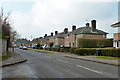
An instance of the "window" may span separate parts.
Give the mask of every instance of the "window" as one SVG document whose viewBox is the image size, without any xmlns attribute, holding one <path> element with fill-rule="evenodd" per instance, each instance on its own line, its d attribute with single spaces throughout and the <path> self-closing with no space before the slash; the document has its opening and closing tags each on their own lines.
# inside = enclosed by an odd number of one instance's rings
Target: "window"
<svg viewBox="0 0 120 80">
<path fill-rule="evenodd" d="M 119 47 L 119 42 L 117 42 L 117 47 Z"/>
<path fill-rule="evenodd" d="M 103 38 L 105 38 L 105 35 L 103 33 Z"/>
</svg>

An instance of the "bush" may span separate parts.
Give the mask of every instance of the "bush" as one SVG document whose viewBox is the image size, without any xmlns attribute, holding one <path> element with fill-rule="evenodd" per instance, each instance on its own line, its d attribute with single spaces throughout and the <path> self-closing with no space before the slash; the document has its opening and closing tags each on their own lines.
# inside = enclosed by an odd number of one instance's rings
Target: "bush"
<svg viewBox="0 0 120 80">
<path fill-rule="evenodd" d="M 96 51 L 96 49 L 86 49 L 80 48 L 82 49 L 75 49 L 74 53 L 80 55 L 95 55 Z"/>
<path fill-rule="evenodd" d="M 74 52 L 76 48 L 70 48 L 70 53 L 74 53 Z"/>
<path fill-rule="evenodd" d="M 78 40 L 78 44 L 77 44 L 79 48 L 99 48 L 108 47 L 112 47 L 113 46 L 113 42 L 112 39 L 91 39 L 79 38 Z"/>
<path fill-rule="evenodd" d="M 53 47 L 53 43 L 50 43 L 49 46 L 52 47 Z"/>
<path fill-rule="evenodd" d="M 70 52 L 70 47 L 63 47 L 65 48 L 60 48 L 60 52 Z"/>
<path fill-rule="evenodd" d="M 55 47 L 50 49 L 52 50 L 50 51 L 55 51 L 60 52 L 60 48 L 59 47 Z"/>
<path fill-rule="evenodd" d="M 41 45 L 40 44 L 36 44 L 38 45 L 35 45 L 35 49 L 43 49 Z"/>
<path fill-rule="evenodd" d="M 82 55 L 95 55 L 96 51 L 97 48 L 78 48 L 80 49 L 75 49 L 74 52 L 75 54 Z M 120 49 L 100 49 L 101 51 L 101 56 L 109 56 L 116 57 L 120 57 Z"/>
<path fill-rule="evenodd" d="M 101 51 L 101 55 L 104 56 L 109 56 L 116 57 L 120 57 L 120 49 L 102 49 Z"/>
<path fill-rule="evenodd" d="M 44 50 L 49 50 L 50 51 L 52 49 L 48 48 L 44 48 Z"/>
</svg>

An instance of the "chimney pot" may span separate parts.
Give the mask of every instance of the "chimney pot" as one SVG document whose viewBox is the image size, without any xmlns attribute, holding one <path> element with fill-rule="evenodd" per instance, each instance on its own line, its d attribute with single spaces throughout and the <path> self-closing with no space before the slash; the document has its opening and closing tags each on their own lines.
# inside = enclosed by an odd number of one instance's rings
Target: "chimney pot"
<svg viewBox="0 0 120 80">
<path fill-rule="evenodd" d="M 58 33 L 58 31 L 55 31 L 55 35 L 59 34 Z"/>
<path fill-rule="evenodd" d="M 96 31 L 96 20 L 92 20 L 91 23 L 91 31 L 94 32 Z"/>
<path fill-rule="evenodd" d="M 72 27 L 72 31 L 76 30 L 76 26 L 74 24 Z"/>
<path fill-rule="evenodd" d="M 86 26 L 89 26 L 89 23 L 86 23 Z"/>
<path fill-rule="evenodd" d="M 65 28 L 64 31 L 65 34 L 69 33 L 68 32 L 68 28 Z"/>
<path fill-rule="evenodd" d="M 53 32 L 52 31 L 51 36 L 53 36 Z"/>
<path fill-rule="evenodd" d="M 47 34 L 44 35 L 47 36 Z"/>
</svg>

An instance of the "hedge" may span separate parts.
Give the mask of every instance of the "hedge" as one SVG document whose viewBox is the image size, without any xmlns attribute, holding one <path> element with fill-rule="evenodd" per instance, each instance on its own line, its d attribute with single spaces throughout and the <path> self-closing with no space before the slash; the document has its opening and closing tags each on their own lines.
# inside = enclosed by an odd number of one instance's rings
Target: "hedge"
<svg viewBox="0 0 120 80">
<path fill-rule="evenodd" d="M 78 40 L 78 44 L 77 44 L 79 48 L 99 48 L 108 47 L 112 47 L 113 45 L 113 41 L 112 40 L 114 39 L 91 39 L 79 38 Z"/>
<path fill-rule="evenodd" d="M 101 56 L 109 56 L 116 57 L 120 57 L 120 49 L 100 49 L 101 51 Z M 80 49 L 75 49 L 74 53 L 80 55 L 95 55 L 96 51 L 97 48 L 90 48 L 92 49 L 88 48 L 78 48 Z"/>
<path fill-rule="evenodd" d="M 49 50 L 50 51 L 52 49 L 48 48 L 44 48 L 44 50 Z"/>
<path fill-rule="evenodd" d="M 51 47 L 53 48 L 45 48 L 43 49 L 51 51 L 64 52 L 70 52 L 70 48 L 69 47 L 61 48 L 55 47 Z"/>
<path fill-rule="evenodd" d="M 96 51 L 96 49 L 84 49 L 80 48 L 82 49 L 75 49 L 74 53 L 80 55 L 95 55 Z"/>
<path fill-rule="evenodd" d="M 70 48 L 70 53 L 74 53 L 76 48 Z"/>
<path fill-rule="evenodd" d="M 55 48 L 50 48 L 51 51 L 55 51 L 60 52 L 60 48 L 58 47 L 53 47 Z"/>
<path fill-rule="evenodd" d="M 60 48 L 60 52 L 70 52 L 70 47 L 63 47 L 65 48 Z"/>
</svg>

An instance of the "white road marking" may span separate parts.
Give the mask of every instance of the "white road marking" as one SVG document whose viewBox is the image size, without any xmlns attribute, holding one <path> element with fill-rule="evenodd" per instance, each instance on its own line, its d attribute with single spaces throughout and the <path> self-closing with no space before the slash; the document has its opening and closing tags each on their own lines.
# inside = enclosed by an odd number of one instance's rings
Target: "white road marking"
<svg viewBox="0 0 120 80">
<path fill-rule="evenodd" d="M 44 57 L 51 58 L 53 57 L 47 56 Z"/>
<path fill-rule="evenodd" d="M 101 72 L 95 70 L 89 69 L 89 68 L 78 65 L 75 66 L 82 68 L 83 68 L 90 71 L 97 73 L 102 74 Z"/>
<path fill-rule="evenodd" d="M 56 59 L 56 60 L 61 62 L 68 63 L 67 61 L 59 60 L 61 59 Z"/>
</svg>

